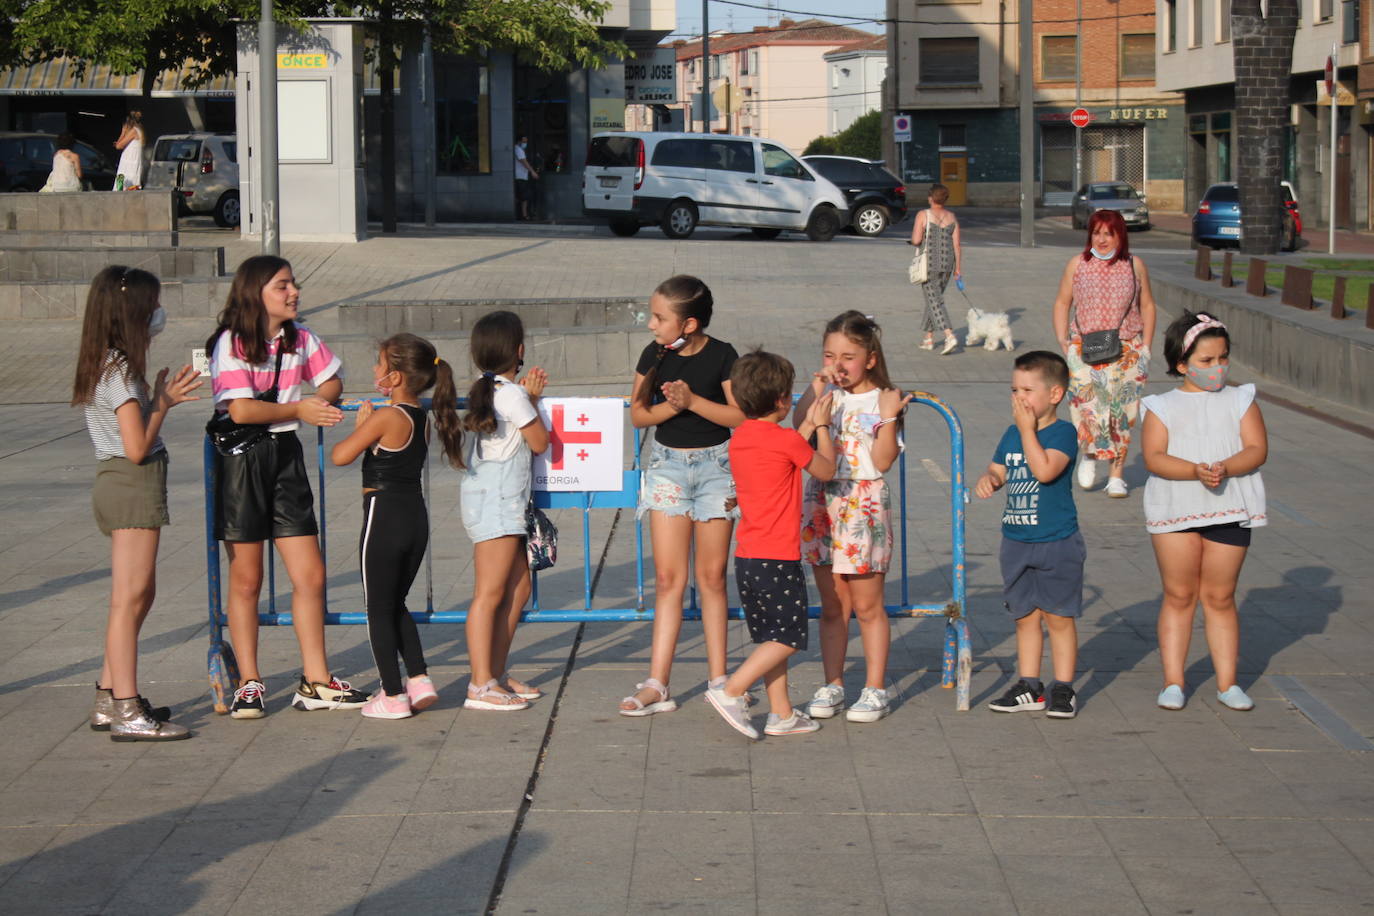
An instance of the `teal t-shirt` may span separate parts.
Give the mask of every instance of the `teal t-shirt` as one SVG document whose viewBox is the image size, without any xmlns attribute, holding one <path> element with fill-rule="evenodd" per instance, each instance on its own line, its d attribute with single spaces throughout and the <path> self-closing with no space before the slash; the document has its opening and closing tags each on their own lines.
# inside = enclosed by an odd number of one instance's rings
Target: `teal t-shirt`
<svg viewBox="0 0 1374 916">
<path fill-rule="evenodd" d="M 1076 511 L 1071 489 L 1073 468 L 1077 455 L 1077 435 L 1073 425 L 1063 420 L 1058 420 L 1036 434 L 1043 449 L 1060 451 L 1068 455 L 1069 461 L 1064 471 L 1051 483 L 1042 483 L 1032 474 L 1023 454 L 1021 434 L 1015 425 L 1009 426 L 998 445 L 992 461 L 1006 468 L 1006 504 L 1002 521 L 1003 535 L 1009 539 L 1029 543 L 1047 542 L 1066 538 L 1078 530 Z"/>
</svg>

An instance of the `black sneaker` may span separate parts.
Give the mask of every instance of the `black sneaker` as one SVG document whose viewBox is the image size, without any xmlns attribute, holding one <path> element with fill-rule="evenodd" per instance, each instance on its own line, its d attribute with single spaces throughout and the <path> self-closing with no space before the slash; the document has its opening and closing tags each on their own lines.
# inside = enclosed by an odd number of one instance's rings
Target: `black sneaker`
<svg viewBox="0 0 1374 916">
<path fill-rule="evenodd" d="M 265 686 L 261 681 L 253 680 L 247 680 L 235 691 L 230 711 L 231 718 L 242 719 L 252 719 L 261 718 L 266 715 L 265 702 Z"/>
<path fill-rule="evenodd" d="M 1023 711 L 1039 711 L 1045 709 L 1046 703 L 1043 693 L 1036 693 L 1031 686 L 1025 679 L 1020 679 L 1005 692 L 1003 696 L 989 703 L 989 707 L 992 711 L 1007 713 Z"/>
<path fill-rule="evenodd" d="M 1076 693 L 1070 684 L 1056 684 L 1051 688 L 1049 705 L 1046 715 L 1053 718 L 1070 719 L 1076 717 Z"/>
<path fill-rule="evenodd" d="M 332 677 L 328 684 L 311 683 L 302 675 L 297 689 L 291 703 L 293 708 L 305 711 L 348 708 L 360 708 L 366 704 L 369 698 L 364 692 L 354 689 L 348 682 Z"/>
</svg>

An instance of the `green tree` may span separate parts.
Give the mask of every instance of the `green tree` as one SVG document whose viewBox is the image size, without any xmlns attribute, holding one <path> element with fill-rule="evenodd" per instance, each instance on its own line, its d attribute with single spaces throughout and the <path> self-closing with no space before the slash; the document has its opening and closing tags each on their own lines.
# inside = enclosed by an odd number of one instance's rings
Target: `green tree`
<svg viewBox="0 0 1374 916">
<path fill-rule="evenodd" d="M 866 113 L 858 118 L 846 128 L 834 136 L 821 136 L 812 140 L 804 150 L 803 155 L 837 155 L 876 159 L 881 159 L 881 111 L 875 110 Z"/>
</svg>

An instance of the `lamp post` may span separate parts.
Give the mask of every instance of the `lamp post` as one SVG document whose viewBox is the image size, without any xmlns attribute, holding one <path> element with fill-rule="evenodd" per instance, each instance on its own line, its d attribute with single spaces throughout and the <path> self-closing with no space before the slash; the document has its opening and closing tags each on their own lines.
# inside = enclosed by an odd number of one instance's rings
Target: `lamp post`
<svg viewBox="0 0 1374 916">
<path fill-rule="evenodd" d="M 262 254 L 280 256 L 279 218 L 278 131 L 277 102 L 277 43 L 272 0 L 261 0 L 259 31 L 259 94 L 260 136 L 258 145 L 262 210 Z"/>
</svg>

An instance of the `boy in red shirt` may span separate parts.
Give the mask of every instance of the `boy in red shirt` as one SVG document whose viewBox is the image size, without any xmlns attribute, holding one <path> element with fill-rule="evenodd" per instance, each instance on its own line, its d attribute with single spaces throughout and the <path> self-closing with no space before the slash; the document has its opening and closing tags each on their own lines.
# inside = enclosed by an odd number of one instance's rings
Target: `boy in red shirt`
<svg viewBox="0 0 1374 916">
<path fill-rule="evenodd" d="M 760 678 L 764 679 L 771 709 L 764 732 L 770 736 L 815 732 L 820 725 L 792 706 L 787 685 L 788 657 L 807 647 L 809 626 L 806 583 L 801 563 L 802 468 L 819 480 L 830 480 L 834 472 L 834 448 L 829 431 L 830 394 L 815 401 L 797 431 L 779 426 L 792 409 L 793 366 L 784 357 L 756 350 L 736 360 L 730 378 L 733 398 L 747 419 L 731 433 L 729 452 L 740 516 L 736 534 L 736 577 L 748 628 L 757 647 L 721 688 L 707 688 L 706 699 L 732 727 L 754 740 L 761 736 L 751 723 L 745 691 Z M 814 433 L 818 436 L 815 451 L 806 441 Z"/>
</svg>

